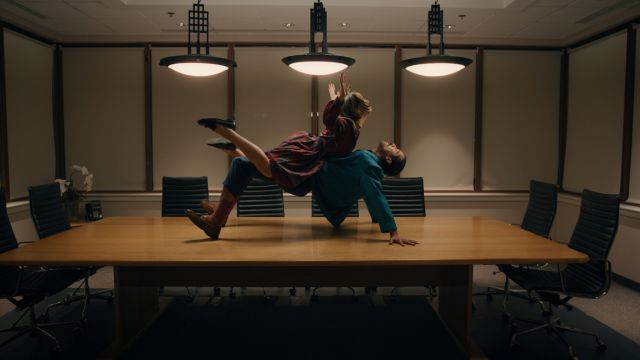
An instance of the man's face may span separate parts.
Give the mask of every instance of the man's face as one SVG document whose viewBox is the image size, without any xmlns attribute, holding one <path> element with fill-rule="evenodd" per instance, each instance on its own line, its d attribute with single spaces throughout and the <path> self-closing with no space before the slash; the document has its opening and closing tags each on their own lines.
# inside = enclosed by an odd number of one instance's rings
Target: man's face
<svg viewBox="0 0 640 360">
<path fill-rule="evenodd" d="M 397 157 L 404 158 L 404 154 L 401 149 L 398 148 L 394 143 L 384 140 L 382 140 L 379 144 L 377 150 L 378 153 L 385 154 L 383 155 L 390 158 L 394 157 Z"/>
</svg>

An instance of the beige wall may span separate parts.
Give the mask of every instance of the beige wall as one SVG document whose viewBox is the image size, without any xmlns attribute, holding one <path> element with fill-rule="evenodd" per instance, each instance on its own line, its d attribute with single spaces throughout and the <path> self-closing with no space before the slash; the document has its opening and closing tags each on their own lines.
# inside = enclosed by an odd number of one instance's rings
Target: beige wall
<svg viewBox="0 0 640 360">
<path fill-rule="evenodd" d="M 557 177 L 559 101 L 560 52 L 543 52 L 485 51 L 484 68 L 482 167 L 482 190 L 508 189 L 513 190 L 528 190 L 531 178 L 555 184 Z"/>
<path fill-rule="evenodd" d="M 55 158 L 53 136 L 52 88 L 53 84 L 53 49 L 49 46 L 6 30 L 4 34 L 5 50 L 6 97 L 10 195 L 11 199 L 28 196 L 27 187 L 52 182 L 55 177 Z"/>
<path fill-rule="evenodd" d="M 295 131 L 311 131 L 311 76 L 300 73 L 291 69 L 280 60 L 284 57 L 307 52 L 309 49 L 301 48 L 236 47 L 235 54 L 238 67 L 236 74 L 236 119 L 239 133 L 265 150 L 273 148 Z"/>
<path fill-rule="evenodd" d="M 475 51 L 447 51 L 447 54 L 467 57 L 474 60 L 470 66 L 453 75 L 439 78 L 427 78 L 402 70 L 402 146 L 407 156 L 407 164 L 401 175 L 405 177 L 423 176 L 426 190 L 473 190 L 474 129 L 475 111 Z M 403 50 L 403 59 L 424 56 L 425 50 Z"/>
<path fill-rule="evenodd" d="M 69 168 L 73 165 L 85 165 L 94 175 L 94 190 L 145 190 L 145 180 L 144 50 L 140 48 L 64 48 L 63 53 L 64 97 L 66 164 Z"/>
<path fill-rule="evenodd" d="M 162 176 L 208 176 L 209 189 L 222 189 L 221 183 L 227 171 L 228 165 L 227 155 L 206 145 L 205 140 L 218 136 L 209 130 L 196 124 L 197 119 L 208 117 L 227 118 L 227 72 L 217 76 L 198 78 L 186 76 L 158 64 L 161 58 L 185 53 L 185 48 L 153 48 L 152 53 L 152 96 L 154 179 L 154 189 L 162 190 Z M 213 48 L 213 56 L 227 57 L 227 48 Z"/>
<path fill-rule="evenodd" d="M 565 189 L 580 192 L 586 188 L 596 191 L 610 193 L 618 193 L 620 189 L 620 182 L 625 73 L 626 33 L 622 33 L 570 52 L 568 119 L 564 183 Z"/>
</svg>

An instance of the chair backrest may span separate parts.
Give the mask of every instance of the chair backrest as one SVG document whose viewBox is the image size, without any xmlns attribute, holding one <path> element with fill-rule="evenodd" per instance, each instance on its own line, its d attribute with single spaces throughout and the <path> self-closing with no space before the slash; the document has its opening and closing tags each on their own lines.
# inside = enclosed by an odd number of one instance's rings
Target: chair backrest
<svg viewBox="0 0 640 360">
<path fill-rule="evenodd" d="M 60 186 L 56 183 L 52 183 L 43 185 L 28 187 L 31 214 L 37 232 L 40 238 L 44 238 L 70 229 L 70 225 L 61 197 Z"/>
<path fill-rule="evenodd" d="M 201 200 L 209 200 L 208 179 L 206 176 L 198 177 L 173 177 L 163 176 L 162 199 L 162 217 L 174 217 L 185 216 L 185 212 L 188 208 L 200 213 L 206 213 L 201 204 Z"/>
<path fill-rule="evenodd" d="M 414 178 L 384 178 L 382 183 L 384 194 L 391 209 L 393 216 L 397 217 L 410 216 L 426 216 L 424 197 L 423 177 L 416 177 Z"/>
<path fill-rule="evenodd" d="M 0 186 L 0 254 L 10 250 L 17 248 L 18 244 L 9 219 L 7 210 L 7 206 L 5 196 L 5 189 Z"/>
<path fill-rule="evenodd" d="M 283 191 L 281 187 L 270 181 L 259 178 L 253 178 L 250 183 L 240 195 L 237 204 L 237 216 L 242 217 L 258 216 L 263 217 L 284 217 L 284 206 Z"/>
<path fill-rule="evenodd" d="M 0 188 L 0 253 L 2 253 L 17 248 L 18 244 L 13 231 L 8 215 L 4 188 Z M 18 286 L 20 271 L 19 267 L 15 266 L 0 266 L 0 297 L 9 297 L 16 293 Z"/>
<path fill-rule="evenodd" d="M 568 246 L 586 254 L 593 260 L 607 259 L 614 239 L 617 232 L 619 217 L 619 196 L 599 193 L 588 190 L 584 190 L 582 194 L 580 215 Z M 610 279 L 609 269 L 605 261 L 591 261 L 584 264 L 569 264 L 564 271 L 567 289 L 573 291 L 593 294 L 599 296 L 609 290 Z"/>
<path fill-rule="evenodd" d="M 530 185 L 529 202 L 523 219 L 521 225 L 523 229 L 544 237 L 548 237 L 555 217 L 557 206 L 558 185 L 531 180 Z"/>
<path fill-rule="evenodd" d="M 312 192 L 312 216 L 315 217 L 320 217 L 324 216 L 317 202 L 315 195 Z M 356 201 L 349 210 L 348 217 L 359 217 L 359 211 L 358 202 Z"/>
</svg>

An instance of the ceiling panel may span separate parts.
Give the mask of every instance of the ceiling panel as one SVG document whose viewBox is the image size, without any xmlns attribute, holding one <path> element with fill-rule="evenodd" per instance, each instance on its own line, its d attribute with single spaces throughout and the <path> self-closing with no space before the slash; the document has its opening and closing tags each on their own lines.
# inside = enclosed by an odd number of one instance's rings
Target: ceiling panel
<svg viewBox="0 0 640 360">
<path fill-rule="evenodd" d="M 537 24 L 532 24 L 521 30 L 514 33 L 511 37 L 522 38 L 543 39 L 557 37 L 565 37 L 577 32 L 583 31 L 588 26 L 583 24 L 569 24 L 547 23 L 535 23 Z"/>
</svg>

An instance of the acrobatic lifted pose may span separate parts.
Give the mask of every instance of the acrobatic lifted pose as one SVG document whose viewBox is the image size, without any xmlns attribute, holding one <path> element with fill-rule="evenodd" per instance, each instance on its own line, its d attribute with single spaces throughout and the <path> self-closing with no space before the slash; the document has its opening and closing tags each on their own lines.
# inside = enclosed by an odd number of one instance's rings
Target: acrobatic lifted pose
<svg viewBox="0 0 640 360">
<path fill-rule="evenodd" d="M 211 238 L 216 240 L 239 196 L 254 176 L 261 176 L 272 180 L 291 194 L 302 196 L 309 192 L 312 185 L 311 178 L 322 170 L 327 156 L 336 157 L 351 154 L 359 135 L 359 130 L 364 124 L 371 110 L 369 102 L 358 92 L 350 92 L 343 73 L 340 78 L 341 87 L 337 93 L 333 84 L 328 85 L 331 99 L 324 109 L 323 120 L 326 127 L 318 137 L 305 132 L 296 132 L 274 149 L 265 152 L 256 145 L 235 132 L 235 123 L 227 120 L 211 119 L 200 119 L 198 123 L 216 132 L 231 143 L 224 143 L 216 141 L 208 144 L 220 148 L 235 157 L 228 172 L 218 205 L 214 208 L 204 200 L 203 205 L 210 215 L 201 216 L 193 211 L 187 211 L 188 217 Z M 410 244 L 415 245 L 415 241 L 402 239 L 398 234 L 396 226 L 381 189 L 380 183 L 383 171 L 389 175 L 395 175 L 401 171 L 405 162 L 405 154 L 392 143 L 383 142 L 371 153 L 369 161 L 373 161 L 379 172 L 377 201 L 385 203 L 380 207 L 386 214 L 372 214 L 373 218 L 390 220 L 380 224 L 382 232 L 390 232 L 391 236 L 390 243 Z M 352 200 L 347 208 L 357 199 L 363 197 L 362 192 L 354 188 Z M 333 220 L 326 216 L 336 227 L 344 218 L 338 220 L 339 216 L 334 216 Z M 321 208 L 332 202 L 320 200 Z M 331 191 L 321 191 L 327 195 Z"/>
</svg>

